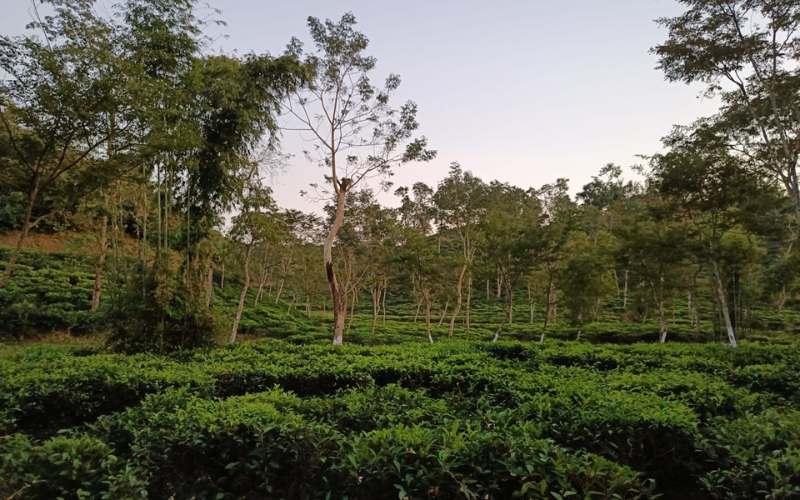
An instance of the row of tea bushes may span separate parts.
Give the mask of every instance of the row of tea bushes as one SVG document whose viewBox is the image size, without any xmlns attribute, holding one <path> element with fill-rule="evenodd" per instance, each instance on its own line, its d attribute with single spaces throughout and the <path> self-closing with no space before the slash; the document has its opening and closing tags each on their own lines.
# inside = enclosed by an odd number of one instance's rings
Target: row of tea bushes
<svg viewBox="0 0 800 500">
<path fill-rule="evenodd" d="M 288 342 L 270 341 L 165 357 L 148 355 L 122 356 L 77 349 L 31 348 L 0 358 L 0 413 L 2 466 L 11 488 L 57 496 L 77 488 L 114 498 L 142 491 L 156 497 L 206 496 L 303 498 L 329 492 L 354 498 L 410 497 L 484 497 L 580 495 L 635 497 L 667 492 L 676 495 L 705 493 L 724 498 L 745 490 L 753 496 L 781 495 L 797 486 L 798 425 L 795 346 L 744 345 L 736 351 L 716 345 L 648 346 L 596 346 L 566 343 L 528 344 L 515 342 L 485 343 L 460 341 L 376 346 L 296 345 Z M 56 481 L 40 469 L 67 467 Z"/>
<path fill-rule="evenodd" d="M 74 426 L 137 403 L 147 394 L 158 393 L 169 387 L 190 387 L 201 395 L 223 397 L 267 390 L 276 385 L 302 396 L 326 395 L 344 389 L 397 384 L 410 388 L 423 388 L 435 395 L 464 394 L 491 398 L 496 404 L 516 406 L 531 394 L 564 391 L 569 387 L 585 392 L 612 391 L 657 396 L 687 405 L 703 420 L 719 415 L 732 416 L 780 404 L 796 403 L 800 385 L 797 371 L 790 368 L 799 356 L 786 347 L 745 346 L 736 351 L 716 346 L 686 346 L 680 349 L 658 346 L 598 347 L 576 344 L 541 346 L 516 343 L 482 344 L 459 342 L 376 347 L 346 346 L 338 349 L 327 346 L 297 346 L 277 341 L 184 355 L 184 359 L 144 355 L 82 355 L 61 350 L 32 349 L 15 356 L 0 358 L 0 402 L 7 420 L 15 420 L 19 428 L 35 434 Z M 771 351 L 774 363 L 765 363 Z"/>
<path fill-rule="evenodd" d="M 330 494 L 362 499 L 401 498 L 480 498 L 543 497 L 645 498 L 653 496 L 653 485 L 631 469 L 585 451 L 571 452 L 540 436 L 538 426 L 522 424 L 505 429 L 488 430 L 473 422 L 451 422 L 441 426 L 394 424 L 374 430 L 344 434 L 329 424 L 312 421 L 281 407 L 281 399 L 294 397 L 273 390 L 262 399 L 256 395 L 213 401 L 197 398 L 182 391 L 171 391 L 146 398 L 141 406 L 99 421 L 93 435 L 56 436 L 36 445 L 19 434 L 3 440 L 0 469 L 10 481 L 4 488 L 23 492 L 35 498 L 74 496 L 76 491 L 93 498 L 326 498 Z M 124 463 L 117 456 L 129 457 Z"/>
</svg>

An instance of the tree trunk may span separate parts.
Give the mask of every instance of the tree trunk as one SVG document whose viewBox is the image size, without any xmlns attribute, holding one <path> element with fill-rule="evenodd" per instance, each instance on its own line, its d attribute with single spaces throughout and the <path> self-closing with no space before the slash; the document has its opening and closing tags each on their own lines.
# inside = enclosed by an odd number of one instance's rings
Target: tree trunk
<svg viewBox="0 0 800 500">
<path fill-rule="evenodd" d="M 552 276 L 550 276 L 548 284 L 547 302 L 544 321 L 544 330 L 548 330 L 547 329 L 549 325 L 555 318 L 555 310 L 554 312 L 555 304 L 555 287 Z"/>
<path fill-rule="evenodd" d="M 424 292 L 424 297 L 426 312 L 426 326 L 427 336 L 430 344 L 434 343 L 432 335 L 431 326 L 431 307 L 430 292 Z"/>
<path fill-rule="evenodd" d="M 448 329 L 448 336 L 452 338 L 456 319 L 461 312 L 462 298 L 462 293 L 464 281 L 468 266 L 468 262 L 465 261 L 460 271 L 456 290 L 457 294 L 456 299 L 456 303 L 451 318 Z"/>
<path fill-rule="evenodd" d="M 323 248 L 323 258 L 326 275 L 330 290 L 332 299 L 332 307 L 334 316 L 333 341 L 333 345 L 341 345 L 343 341 L 346 312 L 346 305 L 342 291 L 337 280 L 333 263 L 333 245 L 336 239 L 338 232 L 343 224 L 344 214 L 345 209 L 346 191 L 348 183 L 343 180 L 342 185 L 337 187 L 337 202 L 336 211 L 333 223 L 325 240 Z"/>
<path fill-rule="evenodd" d="M 449 300 L 447 300 L 439 321 L 439 326 L 441 326 L 446 316 L 449 305 Z M 452 336 L 452 330 L 449 330 L 448 335 L 448 336 Z"/>
<path fill-rule="evenodd" d="M 782 312 L 788 299 L 788 296 L 787 287 L 784 285 L 781 290 L 777 306 L 778 306 L 778 312 Z"/>
<path fill-rule="evenodd" d="M 371 291 L 372 309 L 372 326 L 371 331 L 374 335 L 375 332 L 379 314 L 380 310 L 380 304 L 381 290 L 380 286 L 376 284 L 372 287 Z"/>
<path fill-rule="evenodd" d="M 698 312 L 693 296 L 692 290 L 689 290 L 687 296 L 687 308 L 689 312 L 690 318 L 690 322 L 694 332 L 699 334 L 699 317 Z"/>
<path fill-rule="evenodd" d="M 629 283 L 629 272 L 627 269 L 624 271 L 623 294 L 623 313 L 627 311 L 628 295 Z"/>
<path fill-rule="evenodd" d="M 513 297 L 513 289 L 510 285 L 507 289 L 508 298 L 507 296 L 508 312 L 508 320 L 509 324 L 513 323 L 513 314 L 514 310 Z"/>
<path fill-rule="evenodd" d="M 471 310 L 471 303 L 472 281 L 471 271 L 468 276 L 467 283 L 467 297 L 466 302 L 465 323 L 465 327 L 468 334 L 470 330 Z"/>
<path fill-rule="evenodd" d="M 100 304 L 102 285 L 103 275 L 107 254 L 108 246 L 107 235 L 108 215 L 104 215 L 101 217 L 100 228 L 99 247 L 100 253 L 98 257 L 98 261 L 96 267 L 91 306 L 91 311 L 94 312 L 98 310 Z"/>
<path fill-rule="evenodd" d="M 230 343 L 234 343 L 237 337 L 239 324 L 241 319 L 246 296 L 250 283 L 250 271 L 249 267 L 252 250 L 252 245 L 248 245 L 246 252 L 244 264 L 244 281 L 239 300 L 235 316 L 229 341 Z"/>
<path fill-rule="evenodd" d="M 220 285 L 220 289 L 224 291 L 225 277 L 225 264 L 224 257 L 221 263 L 221 272 Z"/>
<path fill-rule="evenodd" d="M 384 278 L 383 293 L 381 302 L 382 308 L 382 322 L 385 327 L 386 321 L 386 299 L 388 291 L 388 280 Z"/>
<path fill-rule="evenodd" d="M 529 282 L 527 285 L 527 292 L 529 308 L 529 324 L 533 325 L 534 321 L 534 317 L 533 302 L 531 287 Z"/>
<path fill-rule="evenodd" d="M 658 304 L 659 328 L 659 343 L 665 343 L 667 338 L 668 330 L 668 324 L 666 316 L 664 309 L 664 301 L 659 299 Z"/>
<path fill-rule="evenodd" d="M 262 272 L 259 282 L 259 286 L 256 295 L 254 299 L 254 306 L 257 306 L 260 302 L 263 296 L 264 287 L 266 283 L 268 275 L 268 269 L 266 261 L 263 266 L 265 266 Z"/>
<path fill-rule="evenodd" d="M 351 328 L 355 317 L 355 310 L 358 294 L 355 289 L 350 295 L 352 295 L 352 298 L 350 302 L 350 311 L 347 323 L 346 333 L 349 334 Z"/>
<path fill-rule="evenodd" d="M 504 315 L 503 319 L 496 330 L 493 338 L 493 342 L 495 342 L 499 339 L 502 329 L 508 324 L 512 323 L 513 297 L 513 289 L 510 283 L 506 281 L 505 286 L 506 298 Z"/>
<path fill-rule="evenodd" d="M 206 306 L 208 309 L 211 305 L 213 297 L 213 281 L 214 271 L 213 264 L 212 260 L 209 260 L 208 265 L 206 280 Z"/>
<path fill-rule="evenodd" d="M 17 261 L 29 232 L 33 226 L 31 221 L 33 208 L 39 191 L 39 177 L 38 173 L 34 178 L 33 186 L 28 196 L 23 222 L 22 229 L 17 239 L 14 250 L 10 256 L 9 260 L 6 265 L 2 278 L 0 278 L 0 289 L 6 286 L 12 275 Z"/>
<path fill-rule="evenodd" d="M 715 287 L 717 294 L 722 318 L 724 322 L 729 343 L 732 347 L 736 347 L 737 345 L 736 337 L 734 327 L 732 323 L 728 306 L 728 303 L 718 264 L 715 260 L 712 264 L 715 282 Z"/>
</svg>

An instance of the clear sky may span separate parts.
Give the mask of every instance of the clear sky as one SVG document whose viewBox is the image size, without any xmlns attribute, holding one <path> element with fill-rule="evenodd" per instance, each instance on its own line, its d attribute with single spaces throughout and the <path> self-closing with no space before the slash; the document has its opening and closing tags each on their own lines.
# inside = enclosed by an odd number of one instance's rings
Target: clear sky
<svg viewBox="0 0 800 500">
<path fill-rule="evenodd" d="M 412 164 L 402 167 L 394 178 L 395 185 L 409 185 L 418 179 L 434 185 L 447 173 L 449 162 L 456 161 L 486 180 L 496 179 L 524 187 L 537 186 L 565 176 L 575 192 L 608 161 L 627 166 L 638 161 L 635 155 L 654 153 L 672 124 L 689 122 L 716 109 L 716 103 L 700 97 L 700 88 L 665 81 L 648 49 L 663 40 L 666 35 L 653 19 L 677 14 L 682 10 L 676 0 L 410 0 L 390 2 L 383 0 L 209 0 L 210 6 L 221 9 L 227 37 L 214 36 L 214 50 L 279 54 L 292 36 L 307 40 L 306 17 L 338 18 L 346 11 L 354 12 L 361 30 L 371 39 L 369 53 L 379 59 L 375 77 L 380 82 L 389 71 L 402 76 L 397 103 L 410 98 L 418 103 L 421 128 L 439 157 L 429 164 Z M 298 136 L 287 130 L 282 141 L 285 153 L 297 153 L 286 170 L 272 181 L 280 205 L 319 211 L 319 204 L 299 198 L 299 191 L 322 178 L 322 170 L 304 160 Z M 0 33 L 21 33 L 30 16 L 30 0 L 3 0 Z M 113 0 L 100 0 L 100 6 Z"/>
</svg>

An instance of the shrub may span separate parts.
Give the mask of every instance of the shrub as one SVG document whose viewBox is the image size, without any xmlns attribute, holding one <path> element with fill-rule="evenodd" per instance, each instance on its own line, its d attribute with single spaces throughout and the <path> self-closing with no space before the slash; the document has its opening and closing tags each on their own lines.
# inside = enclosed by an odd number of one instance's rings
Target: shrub
<svg viewBox="0 0 800 500">
<path fill-rule="evenodd" d="M 569 454 L 551 441 L 539 438 L 536 427 L 525 426 L 490 432 L 469 425 L 465 428 L 452 426 L 433 429 L 417 426 L 395 426 L 355 436 L 347 447 L 336 467 L 339 477 L 335 493 L 358 499 L 421 498 L 508 498 L 520 496 L 541 498 L 574 496 L 602 498 L 641 498 L 651 495 L 649 487 L 630 469 L 587 453 Z"/>
<path fill-rule="evenodd" d="M 399 424 L 411 425 L 416 424 L 429 427 L 435 426 L 452 417 L 451 410 L 446 401 L 430 398 L 424 390 L 409 390 L 396 385 L 390 385 L 383 387 L 372 387 L 361 390 L 352 390 L 338 395 L 332 398 L 320 398 L 309 402 L 307 413 L 316 420 L 328 423 L 333 427 L 343 432 L 354 432 L 367 431 Z"/>
<path fill-rule="evenodd" d="M 24 436 L 15 434 L 0 439 L 0 474 L 4 478 L 0 485 L 0 494 L 9 498 L 147 498 L 144 484 L 128 466 L 114 455 L 108 445 L 94 437 L 83 435 L 54 437 L 37 446 Z"/>
<path fill-rule="evenodd" d="M 38 363 L 30 361 L 22 365 L 0 365 L 0 403 L 6 412 L 6 426 L 38 435 L 47 435 L 62 429 L 90 422 L 99 416 L 121 410 L 138 403 L 145 395 L 159 392 L 171 387 L 191 387 L 200 390 L 211 387 L 211 379 L 202 373 L 160 358 L 144 355 L 127 357 L 111 355 L 81 357 L 63 357 Z"/>
<path fill-rule="evenodd" d="M 648 373 L 640 374 L 623 373 L 611 378 L 608 385 L 612 388 L 635 393 L 650 393 L 684 403 L 704 419 L 719 415 L 731 415 L 738 412 L 742 404 L 747 404 L 749 395 L 744 391 L 738 390 L 725 382 L 700 373 L 665 370 L 656 370 Z"/>
<path fill-rule="evenodd" d="M 718 419 L 708 430 L 703 442 L 706 452 L 712 461 L 714 469 L 702 477 L 702 483 L 711 494 L 720 498 L 797 498 L 800 494 L 800 411 L 781 412 L 773 409 L 759 415 L 750 415 L 732 420 Z"/>
<path fill-rule="evenodd" d="M 519 408 L 519 418 L 546 423 L 546 434 L 560 444 L 573 448 L 583 449 L 606 457 L 617 462 L 633 466 L 663 481 L 682 481 L 690 477 L 692 465 L 700 458 L 696 456 L 694 438 L 698 428 L 697 418 L 691 410 L 683 404 L 649 394 L 631 394 L 609 390 L 583 393 L 565 391 L 557 395 L 535 395 Z"/>
<path fill-rule="evenodd" d="M 326 460 L 336 449 L 337 432 L 327 426 L 306 421 L 291 412 L 279 411 L 273 404 L 250 397 L 213 401 L 196 398 L 183 391 L 168 391 L 160 395 L 148 397 L 140 407 L 132 408 L 120 416 L 105 418 L 100 427 L 108 433 L 129 433 L 132 460 L 147 473 L 149 495 L 154 498 L 193 497 L 305 498 L 318 491 Z"/>
<path fill-rule="evenodd" d="M 773 393 L 785 398 L 800 401 L 800 375 L 795 367 L 784 364 L 755 364 L 745 366 L 733 371 L 730 377 L 735 384 L 744 386 L 753 391 L 760 391 Z"/>
<path fill-rule="evenodd" d="M 198 283 L 188 283 L 176 272 L 166 268 L 144 268 L 140 267 L 128 275 L 128 282 L 122 293 L 114 296 L 109 316 L 111 328 L 107 343 L 112 350 L 125 353 L 152 352 L 162 353 L 211 346 L 217 331 L 217 324 L 211 310 L 205 306 L 203 295 L 197 288 Z"/>
<path fill-rule="evenodd" d="M 29 433 L 8 439 L 3 460 L 16 489 L 45 477 L 42 463 L 56 471 L 64 469 L 47 449 L 86 464 L 84 485 L 75 485 L 72 471 L 52 480 L 54 495 L 75 496 L 80 488 L 100 497 L 125 498 L 143 489 L 150 497 L 247 498 L 347 496 L 351 498 L 434 497 L 646 497 L 655 493 L 647 477 L 656 479 L 659 492 L 679 498 L 703 495 L 752 497 L 797 495 L 798 424 L 790 349 L 761 347 L 741 355 L 717 345 L 668 345 L 599 346 L 554 342 L 541 346 L 510 342 L 441 341 L 431 346 L 415 337 L 413 342 L 379 346 L 311 344 L 271 341 L 175 353 L 169 356 L 99 354 L 96 349 L 41 347 L 14 349 L 0 357 L 0 434 Z M 749 416 L 777 403 L 784 410 Z"/>
</svg>

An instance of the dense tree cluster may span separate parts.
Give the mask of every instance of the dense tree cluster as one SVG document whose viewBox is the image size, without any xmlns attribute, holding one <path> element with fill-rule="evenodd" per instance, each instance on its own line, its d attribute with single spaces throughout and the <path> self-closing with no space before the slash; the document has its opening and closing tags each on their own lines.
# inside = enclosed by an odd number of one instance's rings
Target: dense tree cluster
<svg viewBox="0 0 800 500">
<path fill-rule="evenodd" d="M 666 41 L 653 49 L 668 80 L 703 83 L 723 101 L 719 113 L 671 130 L 660 153 L 648 157 L 630 181 L 620 166 L 608 164 L 572 198 L 566 178 L 534 189 L 481 179 L 457 163 L 436 187 L 420 183 L 394 189 L 396 203 L 381 206 L 373 188 L 390 189 L 389 176 L 401 165 L 436 157 L 418 128 L 416 104 L 390 102 L 401 80 L 392 73 L 381 86 L 372 82 L 376 62 L 351 13 L 336 21 L 309 18 L 310 50 L 293 38 L 283 55 L 205 55 L 202 20 L 193 1 L 128 0 L 115 4 L 112 16 L 100 16 L 92 1 L 47 0 L 25 37 L 0 37 L 0 69 L 10 76 L 0 84 L 0 222 L 5 230 L 18 230 L 17 246 L 7 259 L 0 289 L 12 279 L 19 254 L 31 232 L 76 229 L 98 235 L 91 310 L 112 320 L 112 343 L 122 349 L 171 349 L 206 344 L 222 322 L 228 339 L 235 342 L 246 303 L 287 300 L 306 311 L 333 312 L 333 343 L 342 343 L 356 310 L 371 309 L 373 331 L 387 319 L 387 304 L 411 303 L 432 341 L 432 324 L 470 331 L 475 304 L 503 307 L 493 338 L 497 340 L 521 309 L 542 325 L 541 341 L 553 321 L 568 320 L 579 339 L 586 325 L 610 312 L 627 322 L 657 318 L 661 343 L 667 340 L 677 304 L 699 332 L 702 322 L 719 325 L 733 346 L 757 308 L 783 308 L 796 303 L 799 285 L 797 156 L 797 26 L 800 9 L 794 2 L 686 0 L 683 15 L 658 21 L 669 30 Z M 325 168 L 324 182 L 314 187 L 328 202 L 323 216 L 278 208 L 263 181 L 265 171 L 287 160 L 279 145 L 280 131 L 300 134 L 311 144 L 305 155 Z M 221 318 L 213 306 L 215 290 L 225 291 L 226 273 L 239 297 L 231 317 Z"/>
</svg>

